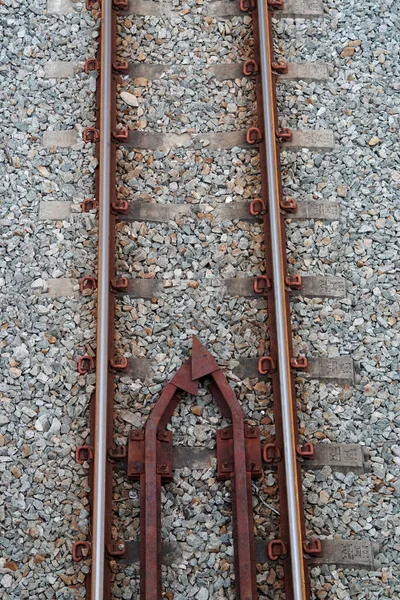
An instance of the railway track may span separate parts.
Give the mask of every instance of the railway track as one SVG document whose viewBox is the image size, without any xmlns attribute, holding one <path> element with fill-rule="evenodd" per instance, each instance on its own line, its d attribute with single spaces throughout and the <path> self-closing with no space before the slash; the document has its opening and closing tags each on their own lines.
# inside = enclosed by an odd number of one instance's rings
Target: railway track
<svg viewBox="0 0 400 600">
<path fill-rule="evenodd" d="M 161 486 L 171 480 L 174 466 L 172 435 L 167 426 L 184 393 L 198 396 L 198 383 L 204 381 L 222 413 L 232 424 L 217 430 L 217 479 L 230 481 L 235 574 L 235 597 L 247 600 L 259 598 L 256 564 L 263 561 L 255 550 L 252 479 L 261 477 L 265 468 L 277 469 L 279 509 L 272 509 L 279 518 L 278 529 L 264 541 L 264 560 L 280 563 L 283 567 L 284 595 L 289 600 L 308 600 L 311 596 L 309 570 L 310 560 L 329 561 L 320 539 L 311 537 L 306 528 L 301 467 L 316 456 L 314 444 L 300 438 L 296 399 L 296 372 L 309 370 L 306 356 L 295 356 L 293 351 L 290 309 L 290 293 L 305 293 L 302 276 L 289 272 L 286 250 L 285 219 L 297 215 L 299 208 L 295 200 L 283 196 L 280 160 L 280 145 L 301 145 L 301 134 L 279 126 L 276 102 L 276 81 L 278 76 L 287 74 L 290 67 L 281 59 L 277 59 L 273 46 L 272 16 L 285 9 L 280 0 L 257 4 L 249 0 L 210 4 L 211 15 L 240 14 L 251 18 L 254 43 L 250 56 L 241 64 L 211 65 L 216 79 L 247 78 L 255 90 L 257 111 L 252 118 L 254 124 L 241 131 L 188 133 L 141 132 L 142 123 L 122 124 L 117 109 L 118 86 L 131 77 L 140 84 L 140 79 L 163 77 L 160 64 L 131 64 L 121 55 L 118 48 L 118 26 L 131 27 L 133 22 L 124 16 L 137 10 L 145 14 L 161 15 L 164 7 L 156 2 L 130 3 L 126 0 L 102 1 L 99 53 L 85 63 L 85 71 L 98 70 L 98 115 L 96 124 L 83 131 L 84 142 L 96 142 L 99 162 L 95 199 L 86 199 L 81 208 L 86 212 L 98 207 L 99 217 L 98 272 L 81 279 L 80 288 L 85 294 L 97 290 L 97 338 L 95 359 L 86 354 L 77 362 L 80 374 L 96 369 L 96 390 L 92 400 L 92 423 L 91 444 L 77 448 L 76 458 L 79 463 L 91 461 L 91 537 L 74 543 L 73 556 L 78 562 L 89 552 L 91 560 L 91 572 L 87 579 L 87 598 L 93 600 L 111 598 L 117 561 L 136 561 L 137 556 L 124 537 L 113 533 L 113 471 L 125 463 L 128 479 L 140 482 L 140 599 L 155 600 L 169 592 L 162 580 L 163 545 L 161 537 Z M 261 445 L 260 429 L 253 420 L 249 423 L 239 401 L 214 356 L 194 336 L 192 353 L 162 390 L 143 427 L 130 431 L 127 446 L 114 443 L 114 416 L 115 378 L 124 373 L 140 374 L 127 356 L 116 353 L 115 295 L 154 298 L 159 292 L 160 281 L 150 273 L 141 280 L 123 272 L 117 261 L 118 223 L 178 221 L 195 212 L 201 215 L 203 208 L 201 194 L 199 206 L 149 203 L 132 198 L 130 192 L 117 183 L 120 146 L 126 146 L 134 169 L 141 148 L 147 151 L 168 150 L 194 144 L 212 150 L 241 146 L 258 159 L 261 187 L 259 193 L 241 205 L 237 214 L 237 205 L 216 207 L 221 225 L 238 217 L 253 224 L 256 232 L 261 222 L 265 256 L 255 276 L 222 282 L 222 296 L 257 296 L 267 307 L 268 336 L 256 350 L 265 349 L 256 361 L 256 375 L 269 379 L 273 398 L 274 434 L 272 442 Z M 365 545 L 347 552 L 371 562 L 374 550 Z M 329 288 L 329 280 L 314 283 L 317 295 Z M 124 92 L 127 104 L 137 105 L 136 95 Z M 196 290 L 200 283 L 195 278 L 182 284 Z M 321 148 L 328 137 L 330 132 L 320 132 Z M 190 451 L 180 459 L 190 468 Z M 98 6 L 88 0 L 87 9 Z"/>
<path fill-rule="evenodd" d="M 88 343 L 77 363 L 80 377 L 96 372 L 96 386 L 91 401 L 91 439 L 75 451 L 78 464 L 89 466 L 90 529 L 73 543 L 72 559 L 86 570 L 86 599 L 138 597 L 147 600 L 195 597 L 252 599 L 268 597 L 304 600 L 315 596 L 310 570 L 326 565 L 376 570 L 376 546 L 367 540 L 318 535 L 309 524 L 308 473 L 325 467 L 362 473 L 369 468 L 368 451 L 356 444 L 321 443 L 306 436 L 299 422 L 296 383 L 317 379 L 351 387 L 355 382 L 354 363 L 348 355 L 336 359 L 299 356 L 293 343 L 290 302 L 299 298 L 345 298 L 346 282 L 340 277 L 297 273 L 295 261 L 287 255 L 286 222 L 305 220 L 336 221 L 339 217 L 339 203 L 293 199 L 283 195 L 280 155 L 305 147 L 322 153 L 334 147 L 332 131 L 292 131 L 280 125 L 276 99 L 277 87 L 292 79 L 328 78 L 327 66 L 284 63 L 274 38 L 271 19 L 281 16 L 321 17 L 321 5 L 293 3 L 211 2 L 194 7 L 119 0 L 98 5 L 88 0 L 87 7 L 101 25 L 98 55 L 87 60 L 84 70 L 97 72 L 97 121 L 83 131 L 85 144 L 95 144 L 98 161 L 96 194 L 82 202 L 82 213 L 99 214 L 98 272 L 87 270 L 79 285 L 83 297 L 97 298 L 97 336 L 95 353 Z M 185 37 L 175 47 L 172 42 L 184 29 L 185 19 L 209 20 L 210 43 L 201 39 L 194 57 L 185 55 Z M 186 111 L 185 100 L 192 90 L 192 80 L 205 89 L 196 106 L 207 103 L 209 120 L 201 125 Z M 210 521 L 198 539 L 192 532 L 201 502 L 216 506 L 222 520 Z M 44 147 L 74 145 L 78 138 L 72 131 L 44 134 Z M 49 281 L 48 296 L 68 295 L 68 280 Z M 41 219 L 53 219 L 64 207 L 40 204 Z M 211 558 L 208 564 L 189 546 L 201 540 Z M 159 98 L 167 91 L 177 94 L 171 111 L 168 99 L 152 105 L 152 94 Z M 228 342 L 223 345 L 209 323 L 220 321 Z M 217 53 L 217 31 L 234 40 Z M 167 23 L 163 35 L 155 39 L 153 18 Z M 210 490 L 194 485 L 186 471 L 195 472 L 194 481 L 207 480 Z M 177 54 L 178 64 L 164 64 L 164 54 Z M 48 64 L 48 78 L 64 66 Z M 184 575 L 189 559 L 195 572 L 189 579 Z M 200 398 L 188 411 L 186 395 Z M 220 113 L 210 108 L 217 96 Z M 202 569 L 214 572 L 201 580 Z M 180 499 L 186 489 L 185 505 Z"/>
</svg>

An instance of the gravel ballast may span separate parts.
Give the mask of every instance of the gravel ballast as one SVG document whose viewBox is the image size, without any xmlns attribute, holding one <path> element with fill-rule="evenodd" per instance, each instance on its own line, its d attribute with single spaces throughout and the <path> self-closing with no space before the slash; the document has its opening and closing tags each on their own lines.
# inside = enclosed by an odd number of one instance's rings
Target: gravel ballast
<svg viewBox="0 0 400 600">
<path fill-rule="evenodd" d="M 398 8 L 394 3 L 348 2 L 342 5 L 324 1 L 325 17 L 317 21 L 284 19 L 274 22 L 275 47 L 287 61 L 321 61 L 330 65 L 328 82 L 285 82 L 278 85 L 278 110 L 281 124 L 296 129 L 332 129 L 336 146 L 331 153 L 281 152 L 284 193 L 298 200 L 340 201 L 341 221 L 288 221 L 287 229 L 290 273 L 333 275 L 347 279 L 347 296 L 342 299 L 307 299 L 297 295 L 291 303 L 294 353 L 325 357 L 352 355 L 356 369 L 355 384 L 341 387 L 298 378 L 299 424 L 303 441 L 362 443 L 371 450 L 371 470 L 363 474 L 333 472 L 330 468 L 304 473 L 306 524 L 310 537 L 370 540 L 380 544 L 380 569 L 367 572 L 324 566 L 311 568 L 313 599 L 331 600 L 396 598 L 400 592 L 400 525 L 398 507 L 400 489 L 399 336 L 399 129 L 400 97 Z M 78 356 L 95 353 L 95 296 L 48 298 L 46 280 L 94 274 L 97 267 L 97 214 L 80 215 L 79 201 L 94 194 L 95 146 L 78 141 L 71 149 L 42 149 L 42 134 L 49 130 L 82 129 L 94 123 L 95 75 L 79 72 L 67 79 L 48 79 L 44 71 L 48 60 L 82 63 L 96 51 L 97 25 L 79 1 L 70 15 L 47 15 L 45 0 L 30 3 L 7 0 L 0 4 L 2 43 L 0 47 L 0 300 L 1 304 L 0 471 L 3 492 L 0 501 L 0 598 L 67 599 L 84 597 L 83 583 L 90 561 L 71 562 L 72 542 L 89 536 L 88 467 L 74 464 L 74 448 L 89 440 L 89 400 L 94 388 L 94 375 L 79 376 L 76 368 Z M 242 61 L 252 56 L 252 29 L 250 16 L 220 20 L 204 17 L 208 3 L 173 17 L 120 17 L 120 57 L 129 60 L 172 65 L 160 80 L 131 81 L 123 76 L 119 87 L 119 120 L 132 129 L 180 133 L 242 130 L 256 123 L 254 84 L 248 79 L 218 82 L 203 74 L 201 66 Z M 183 294 L 178 287 L 150 300 L 116 298 L 116 350 L 121 355 L 155 360 L 152 375 L 143 382 L 124 375 L 116 378 L 115 441 L 124 444 L 131 427 L 141 427 L 164 386 L 190 353 L 194 333 L 221 362 L 249 420 L 270 440 L 274 432 L 270 383 L 235 377 L 232 367 L 238 357 L 257 357 L 268 351 L 266 307 L 260 299 L 214 298 L 212 290 L 187 287 Z M 118 225 L 117 265 L 121 275 L 188 281 L 216 277 L 253 276 L 263 272 L 262 226 L 236 221 L 218 223 L 194 213 L 164 224 L 134 223 Z M 189 548 L 178 564 L 162 568 L 168 600 L 235 598 L 229 483 L 216 482 L 214 463 L 207 470 L 176 470 L 173 482 L 163 487 L 162 539 L 187 543 Z M 166 151 L 118 150 L 118 193 L 131 201 L 214 205 L 249 200 L 261 191 L 257 151 L 238 149 L 215 151 L 200 147 Z M 176 445 L 215 447 L 215 429 L 226 425 L 206 390 L 202 389 L 198 398 L 183 400 L 171 420 Z M 139 488 L 118 472 L 115 476 L 113 529 L 128 541 L 139 538 Z M 274 539 L 278 525 L 277 481 L 269 471 L 254 486 L 253 500 L 257 538 Z M 283 571 L 279 566 L 260 568 L 257 577 L 259 598 L 282 598 Z M 118 568 L 114 588 L 114 598 L 134 599 L 139 591 L 138 567 Z M 38 221 L 39 201 L 73 201 L 72 217 L 55 221 Z"/>
</svg>

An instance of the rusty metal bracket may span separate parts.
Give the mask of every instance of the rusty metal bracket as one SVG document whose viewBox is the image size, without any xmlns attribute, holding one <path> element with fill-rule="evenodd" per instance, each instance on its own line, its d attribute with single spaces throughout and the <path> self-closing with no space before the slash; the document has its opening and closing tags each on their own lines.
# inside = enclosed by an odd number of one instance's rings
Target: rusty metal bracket
<svg viewBox="0 0 400 600">
<path fill-rule="evenodd" d="M 90 557 L 91 553 L 91 546 L 90 542 L 86 541 L 80 541 L 75 542 L 72 547 L 72 560 L 75 562 L 79 562 L 86 557 Z"/>
<path fill-rule="evenodd" d="M 253 287 L 255 293 L 260 294 L 266 293 L 272 289 L 272 282 L 270 278 L 264 275 L 260 276 L 256 276 L 254 280 Z"/>
<path fill-rule="evenodd" d="M 267 213 L 267 207 L 265 201 L 261 198 L 256 198 L 251 201 L 249 208 L 249 211 L 252 216 L 262 216 Z"/>
<path fill-rule="evenodd" d="M 112 202 L 111 203 L 111 207 L 113 212 L 117 214 L 125 214 L 128 212 L 129 206 L 128 202 L 126 200 L 122 199 L 118 199 Z"/>
<path fill-rule="evenodd" d="M 234 465 L 233 446 L 233 430 L 231 425 L 225 428 L 217 430 L 217 478 L 220 480 L 226 480 L 231 479 Z M 259 428 L 250 426 L 245 424 L 246 469 L 252 479 L 261 477 L 262 473 L 261 449 L 260 432 Z"/>
<path fill-rule="evenodd" d="M 113 142 L 119 143 L 123 143 L 127 141 L 129 138 L 129 131 L 127 127 L 123 127 L 123 128 L 116 130 L 115 129 L 112 133 L 112 138 Z"/>
<path fill-rule="evenodd" d="M 287 142 L 292 141 L 293 136 L 292 131 L 288 128 L 283 128 L 281 129 L 276 131 L 275 135 L 278 142 Z"/>
<path fill-rule="evenodd" d="M 280 539 L 276 539 L 269 542 L 267 551 L 268 557 L 271 561 L 275 561 L 279 559 L 287 557 L 287 545 L 284 541 Z"/>
<path fill-rule="evenodd" d="M 127 458 L 128 456 L 127 473 L 128 478 L 135 480 L 139 480 L 144 471 L 145 451 L 145 430 L 132 430 L 129 437 Z M 157 455 L 156 468 L 157 474 L 161 475 L 162 481 L 169 481 L 172 477 L 172 466 L 173 462 L 172 451 L 172 432 L 165 430 L 159 432 L 157 436 Z"/>
<path fill-rule="evenodd" d="M 286 286 L 293 290 L 297 290 L 301 289 L 302 285 L 302 279 L 301 275 L 295 274 L 297 275 L 289 276 L 285 277 L 285 282 Z"/>
<path fill-rule="evenodd" d="M 127 61 L 122 59 L 117 59 L 112 65 L 113 72 L 120 74 L 128 74 L 129 70 L 129 65 Z"/>
<path fill-rule="evenodd" d="M 87 75 L 90 71 L 99 71 L 100 69 L 100 65 L 99 61 L 95 58 L 88 58 L 85 62 L 84 67 L 84 71 Z"/>
<path fill-rule="evenodd" d="M 277 62 L 273 62 L 271 65 L 272 70 L 277 73 L 280 74 L 286 74 L 288 71 L 288 66 L 286 62 L 282 59 Z"/>
<path fill-rule="evenodd" d="M 106 545 L 106 552 L 109 557 L 114 558 L 120 558 L 125 556 L 127 551 L 126 545 L 124 541 L 122 540 L 118 540 L 110 543 Z"/>
<path fill-rule="evenodd" d="M 126 357 L 122 356 L 114 356 L 116 357 L 110 359 L 109 362 L 109 368 L 113 371 L 122 371 L 126 369 L 128 365 L 128 361 Z"/>
<path fill-rule="evenodd" d="M 253 76 L 259 74 L 260 71 L 259 66 L 255 59 L 249 59 L 244 62 L 243 67 L 243 74 L 248 77 Z"/>
<path fill-rule="evenodd" d="M 240 10 L 245 13 L 256 9 L 256 1 L 254 0 L 240 0 Z"/>
<path fill-rule="evenodd" d="M 93 210 L 98 208 L 98 205 L 97 200 L 90 198 L 85 198 L 81 203 L 81 209 L 83 213 L 87 213 Z"/>
<path fill-rule="evenodd" d="M 110 281 L 110 285 L 111 291 L 121 291 L 127 289 L 129 284 L 128 278 L 124 277 L 120 277 L 122 278 L 115 278 Z"/>
<path fill-rule="evenodd" d="M 108 448 L 107 453 L 107 457 L 110 462 L 122 461 L 126 459 L 127 457 L 127 447 L 125 446 L 115 446 L 111 448 Z"/>
<path fill-rule="evenodd" d="M 84 355 L 84 356 L 79 357 L 77 366 L 78 372 L 82 375 L 84 375 L 90 371 L 93 371 L 95 367 L 95 362 L 94 358 L 88 355 Z"/>
<path fill-rule="evenodd" d="M 113 8 L 117 10 L 121 10 L 123 11 L 128 10 L 129 5 L 129 1 L 127 0 L 113 0 Z"/>
<path fill-rule="evenodd" d="M 298 356 L 300 357 L 290 359 L 290 364 L 293 369 L 300 371 L 306 371 L 308 368 L 308 361 L 306 357 L 304 356 Z"/>
<path fill-rule="evenodd" d="M 298 205 L 294 198 L 289 197 L 282 199 L 280 202 L 280 209 L 287 213 L 297 213 L 298 211 Z"/>
<path fill-rule="evenodd" d="M 94 277 L 90 276 L 85 276 L 80 279 L 79 287 L 81 293 L 86 293 L 84 294 L 88 295 L 94 292 L 94 291 L 97 287 L 97 281 Z"/>
<path fill-rule="evenodd" d="M 271 356 L 264 356 L 259 358 L 258 363 L 258 370 L 261 375 L 273 374 L 276 370 L 276 366 L 274 361 Z"/>
<path fill-rule="evenodd" d="M 261 144 L 263 140 L 263 136 L 260 129 L 257 127 L 251 127 L 246 133 L 246 140 L 247 144 L 252 145 L 254 145 Z"/>
<path fill-rule="evenodd" d="M 320 540 L 318 539 L 314 539 L 310 540 L 305 540 L 303 543 L 303 549 L 305 553 L 311 556 L 321 556 L 323 552 L 322 551 L 322 545 Z"/>
<path fill-rule="evenodd" d="M 258 428 L 245 424 L 243 412 L 239 402 L 215 360 L 201 344 L 197 338 L 193 337 L 192 357 L 181 367 L 164 389 L 146 422 L 145 429 L 132 431 L 129 437 L 127 469 L 129 478 L 140 481 L 141 497 L 140 545 L 141 549 L 141 586 L 140 599 L 145 600 L 158 600 L 161 596 L 161 538 L 160 531 L 161 483 L 172 476 L 172 433 L 165 429 L 180 399 L 180 393 L 187 392 L 197 396 L 199 379 L 210 378 L 209 389 L 224 416 L 230 415 L 232 426 L 216 433 L 219 447 L 219 472 L 222 479 L 232 479 L 233 526 L 234 532 L 237 597 L 252 600 L 257 599 L 254 533 L 251 479 L 262 474 L 260 435 Z"/>
<path fill-rule="evenodd" d="M 297 445 L 296 448 L 296 452 L 299 457 L 312 459 L 314 457 L 315 453 L 315 449 L 312 443 L 308 442 L 302 445 Z"/>
<path fill-rule="evenodd" d="M 280 447 L 273 443 L 269 443 L 264 445 L 263 450 L 263 461 L 268 464 L 273 463 L 279 462 L 282 458 L 282 451 Z"/>
<path fill-rule="evenodd" d="M 99 130 L 97 128 L 93 127 L 88 127 L 83 130 L 83 141 L 86 143 L 95 142 L 99 140 L 100 136 Z"/>
<path fill-rule="evenodd" d="M 283 0 L 268 0 L 267 3 L 269 7 L 269 8 L 277 10 L 283 10 L 284 8 L 284 4 Z"/>
<path fill-rule="evenodd" d="M 76 448 L 75 453 L 75 460 L 78 464 L 82 465 L 86 462 L 92 462 L 94 457 L 94 454 L 93 447 L 88 445 L 81 445 Z"/>
</svg>

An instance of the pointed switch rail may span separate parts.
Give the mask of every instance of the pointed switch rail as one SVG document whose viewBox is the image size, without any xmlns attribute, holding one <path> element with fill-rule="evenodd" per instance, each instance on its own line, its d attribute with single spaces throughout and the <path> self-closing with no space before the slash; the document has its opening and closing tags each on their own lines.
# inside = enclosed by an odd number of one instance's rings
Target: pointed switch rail
<svg viewBox="0 0 400 600">
<path fill-rule="evenodd" d="M 217 431 L 217 466 L 219 479 L 230 479 L 232 484 L 233 528 L 235 548 L 235 577 L 237 598 L 241 600 L 257 600 L 253 514 L 251 494 L 251 479 L 260 476 L 262 471 L 261 460 L 260 434 L 258 429 L 245 423 L 243 411 L 238 400 L 212 355 L 202 345 L 194 336 L 192 355 L 182 366 L 163 390 L 146 423 L 144 430 L 131 430 L 128 449 L 128 477 L 140 481 L 141 493 L 140 555 L 141 567 L 141 600 L 159 600 L 161 594 L 161 483 L 172 478 L 172 433 L 165 429 L 181 397 L 182 391 L 197 396 L 199 379 L 211 379 L 208 388 L 224 416 L 232 419 L 232 426 Z"/>
</svg>

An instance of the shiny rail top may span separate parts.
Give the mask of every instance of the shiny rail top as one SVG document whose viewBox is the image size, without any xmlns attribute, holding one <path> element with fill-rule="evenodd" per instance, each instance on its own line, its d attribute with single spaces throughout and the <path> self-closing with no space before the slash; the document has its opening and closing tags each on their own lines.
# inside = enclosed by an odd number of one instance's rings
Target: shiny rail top
<svg viewBox="0 0 400 600">
<path fill-rule="evenodd" d="M 99 224 L 98 293 L 96 371 L 95 421 L 94 444 L 94 477 L 92 527 L 92 560 L 91 583 L 91 600 L 103 600 L 104 584 L 105 508 L 105 499 L 107 450 L 106 446 L 107 430 L 108 344 L 109 332 L 109 273 L 110 255 L 109 248 L 110 226 L 110 167 L 111 124 L 110 113 L 111 102 L 112 52 L 112 0 L 102 0 L 101 45 L 100 100 L 100 149 L 99 172 Z"/>
<path fill-rule="evenodd" d="M 279 372 L 284 440 L 284 455 L 285 461 L 290 542 L 291 564 L 294 600 L 306 600 L 307 596 L 302 548 L 301 516 L 297 482 L 297 464 L 294 424 L 292 409 L 293 403 L 291 383 L 290 360 L 288 353 L 288 332 L 287 328 L 288 318 L 285 297 L 284 264 L 282 254 L 286 250 L 282 248 L 280 230 L 281 225 L 279 201 L 279 169 L 275 135 L 277 128 L 275 113 L 271 64 L 272 60 L 272 42 L 269 33 L 267 0 L 257 2 L 259 20 L 261 65 L 264 117 L 265 144 L 266 148 L 270 221 L 275 303 L 275 312 L 278 348 Z"/>
</svg>

